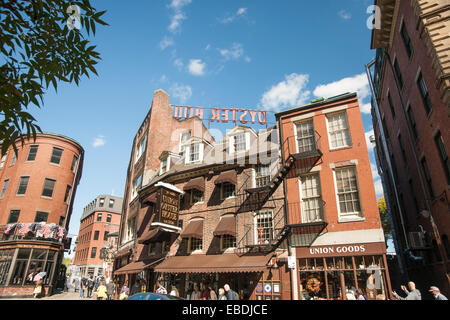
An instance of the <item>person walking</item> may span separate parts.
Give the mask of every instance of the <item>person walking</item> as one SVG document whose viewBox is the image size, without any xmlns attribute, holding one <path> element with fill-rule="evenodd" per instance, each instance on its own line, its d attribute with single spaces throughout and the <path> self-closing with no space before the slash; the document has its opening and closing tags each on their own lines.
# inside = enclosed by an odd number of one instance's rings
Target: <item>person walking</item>
<svg viewBox="0 0 450 320">
<path fill-rule="evenodd" d="M 207 288 L 205 284 L 202 284 L 201 299 L 202 300 L 209 300 L 210 298 L 210 292 Z"/>
<path fill-rule="evenodd" d="M 361 289 L 357 289 L 356 292 L 356 300 L 366 300 L 363 294 Z"/>
<path fill-rule="evenodd" d="M 106 300 L 108 297 L 107 292 L 107 288 L 104 281 L 103 281 L 101 282 L 100 282 L 95 293 L 97 300 Z"/>
<path fill-rule="evenodd" d="M 92 275 L 89 275 L 89 277 L 87 281 L 87 298 L 91 298 L 92 296 L 92 294 L 94 286 L 94 280 Z"/>
<path fill-rule="evenodd" d="M 401 287 L 401 289 L 408 295 L 405 298 L 400 296 L 394 291 L 392 292 L 395 297 L 400 300 L 421 300 L 421 295 L 420 291 L 416 289 L 416 286 L 414 282 L 410 281 L 408 284 L 409 292 L 407 289 L 403 284 Z"/>
<path fill-rule="evenodd" d="M 84 298 L 84 293 L 86 289 L 86 279 L 83 277 L 82 277 L 78 284 L 79 285 L 80 297 L 80 298 Z"/>
<path fill-rule="evenodd" d="M 163 287 L 159 281 L 158 279 L 156 282 L 156 288 L 157 286 L 156 293 L 163 294 L 167 294 L 167 292 L 166 288 Z"/>
<path fill-rule="evenodd" d="M 124 284 L 121 289 L 119 298 L 120 300 L 124 300 L 128 298 L 130 291 L 129 293 L 129 288 Z"/>
<path fill-rule="evenodd" d="M 177 287 L 173 285 L 172 284 L 171 289 L 170 295 L 173 296 L 179 297 L 179 292 L 177 288 L 175 288 Z"/>
<path fill-rule="evenodd" d="M 213 289 L 211 285 L 208 286 L 209 292 L 209 299 L 212 300 L 217 300 L 217 295 Z"/>
<path fill-rule="evenodd" d="M 218 292 L 219 294 L 218 300 L 227 300 L 227 298 L 225 294 L 225 290 L 223 288 L 219 288 Z"/>
<path fill-rule="evenodd" d="M 224 289 L 226 293 L 227 300 L 239 300 L 239 296 L 237 292 L 233 291 L 228 284 L 225 284 L 224 287 Z"/>
<path fill-rule="evenodd" d="M 448 300 L 446 296 L 445 296 L 441 293 L 439 288 L 435 286 L 431 286 L 429 290 L 429 292 L 431 292 L 435 299 L 436 300 Z"/>
<path fill-rule="evenodd" d="M 110 280 L 106 283 L 107 293 L 107 300 L 112 300 L 113 296 L 115 292 L 115 286 L 114 282 Z"/>
</svg>

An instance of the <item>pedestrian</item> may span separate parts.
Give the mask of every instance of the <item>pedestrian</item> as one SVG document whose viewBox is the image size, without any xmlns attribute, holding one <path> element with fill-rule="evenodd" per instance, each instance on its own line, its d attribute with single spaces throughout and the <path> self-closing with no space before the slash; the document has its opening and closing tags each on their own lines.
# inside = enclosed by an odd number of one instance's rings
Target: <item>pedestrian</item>
<svg viewBox="0 0 450 320">
<path fill-rule="evenodd" d="M 349 289 L 347 289 L 346 292 L 346 299 L 349 300 L 356 300 L 356 298 L 353 292 L 353 290 Z"/>
<path fill-rule="evenodd" d="M 210 298 L 210 293 L 205 284 L 202 284 L 201 299 L 202 300 L 209 300 Z"/>
<path fill-rule="evenodd" d="M 94 292 L 96 292 L 100 282 L 100 278 L 97 276 L 96 275 L 94 282 Z"/>
<path fill-rule="evenodd" d="M 90 298 L 92 297 L 92 293 L 94 288 L 94 280 L 92 275 L 90 275 L 87 281 L 87 297 Z"/>
<path fill-rule="evenodd" d="M 356 292 L 356 300 L 366 300 L 365 297 L 364 297 L 361 289 L 357 289 Z"/>
<path fill-rule="evenodd" d="M 97 298 L 97 300 L 104 300 L 108 299 L 107 290 L 107 288 L 104 281 L 101 281 L 99 284 L 95 294 L 96 294 Z"/>
<path fill-rule="evenodd" d="M 433 295 L 436 301 L 437 300 L 448 300 L 446 296 L 445 296 L 441 293 L 439 288 L 435 286 L 431 286 L 429 290 Z"/>
<path fill-rule="evenodd" d="M 113 281 L 108 281 L 108 283 L 106 283 L 107 293 L 107 298 L 108 300 L 112 300 L 112 298 L 114 294 L 115 290 L 115 285 Z"/>
<path fill-rule="evenodd" d="M 167 292 L 166 288 L 163 287 L 159 281 L 158 279 L 156 282 L 156 288 L 157 286 L 156 293 L 163 294 L 167 294 Z"/>
<path fill-rule="evenodd" d="M 42 279 L 43 278 L 39 279 L 35 282 L 35 288 L 33 292 L 34 294 L 34 298 L 40 298 L 42 295 L 43 288 L 42 283 L 43 283 Z"/>
<path fill-rule="evenodd" d="M 239 296 L 237 292 L 233 291 L 228 284 L 225 284 L 224 287 L 224 289 L 226 293 L 227 300 L 239 300 Z"/>
<path fill-rule="evenodd" d="M 137 293 L 141 292 L 140 279 L 137 279 L 135 283 L 132 286 L 130 292 L 130 296 L 132 296 L 136 294 Z"/>
<path fill-rule="evenodd" d="M 395 297 L 400 300 L 421 300 L 421 294 L 419 290 L 417 290 L 414 282 L 410 281 L 408 284 L 409 292 L 407 289 L 403 284 L 401 287 L 401 289 L 408 295 L 405 298 L 400 296 L 394 291 L 392 292 Z"/>
<path fill-rule="evenodd" d="M 86 289 L 85 282 L 86 284 L 86 281 L 84 277 L 82 277 L 78 284 L 79 286 L 80 294 L 80 298 L 84 298 L 84 293 Z"/>
<path fill-rule="evenodd" d="M 120 300 L 124 300 L 128 298 L 129 294 L 129 288 L 124 284 L 120 292 L 119 300 L 120 298 Z"/>
<path fill-rule="evenodd" d="M 217 300 L 217 295 L 214 290 L 213 290 L 211 285 L 208 286 L 209 292 L 210 301 L 211 300 Z"/>
<path fill-rule="evenodd" d="M 179 297 L 179 292 L 177 288 L 175 288 L 177 287 L 173 285 L 172 284 L 171 289 L 170 295 L 173 296 Z"/>
<path fill-rule="evenodd" d="M 201 300 L 201 291 L 200 293 L 199 288 L 197 284 L 195 284 L 194 287 L 194 289 L 192 293 L 191 292 L 190 300 Z"/>
<path fill-rule="evenodd" d="M 218 300 L 227 300 L 227 298 L 225 294 L 225 290 L 223 288 L 219 288 L 218 293 L 219 293 L 219 297 Z"/>
</svg>

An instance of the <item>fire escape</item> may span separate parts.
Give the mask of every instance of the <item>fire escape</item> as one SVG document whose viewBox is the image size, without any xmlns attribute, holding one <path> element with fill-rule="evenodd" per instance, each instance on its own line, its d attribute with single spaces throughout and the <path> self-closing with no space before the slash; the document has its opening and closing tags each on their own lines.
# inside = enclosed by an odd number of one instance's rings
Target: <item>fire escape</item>
<svg viewBox="0 0 450 320">
<path fill-rule="evenodd" d="M 293 177 L 301 173 L 307 173 L 318 163 L 322 156 L 320 145 L 320 136 L 316 131 L 309 144 L 299 148 L 296 137 L 288 137 L 281 145 L 285 159 L 282 163 L 273 170 L 275 173 L 270 175 L 270 180 L 267 184 L 253 188 L 249 187 L 248 178 L 237 194 L 241 202 L 236 214 L 247 212 L 256 212 L 262 209 L 271 197 L 274 202 L 273 195 L 286 177 Z M 236 253 L 240 255 L 259 252 L 262 253 L 268 253 L 273 251 L 279 247 L 284 240 L 288 237 L 292 230 L 299 227 L 299 214 L 291 214 L 291 205 L 286 208 L 284 204 L 272 217 L 272 225 L 267 228 L 262 228 L 252 223 L 244 224 L 244 235 L 239 241 L 237 245 Z M 315 228 L 325 228 L 326 223 L 318 221 L 307 225 Z M 288 215 L 288 223 L 286 224 L 285 216 Z M 300 212 L 300 208 L 296 211 Z"/>
</svg>

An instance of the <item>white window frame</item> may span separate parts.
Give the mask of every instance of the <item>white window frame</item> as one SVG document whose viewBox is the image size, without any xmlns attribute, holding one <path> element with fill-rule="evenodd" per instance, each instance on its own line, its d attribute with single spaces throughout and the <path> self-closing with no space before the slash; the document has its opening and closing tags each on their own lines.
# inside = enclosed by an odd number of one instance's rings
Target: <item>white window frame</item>
<svg viewBox="0 0 450 320">
<path fill-rule="evenodd" d="M 235 198 L 236 196 L 236 185 L 234 185 L 230 183 L 225 182 L 220 184 L 220 199 L 223 200 L 229 199 L 231 198 Z M 234 186 L 234 195 L 226 197 L 224 197 L 224 188 L 225 184 L 229 184 Z"/>
<path fill-rule="evenodd" d="M 200 163 L 203 161 L 204 145 L 203 143 L 199 142 L 195 143 L 192 143 L 186 146 L 185 153 L 185 164 Z M 191 156 L 192 148 L 197 145 L 199 146 L 198 159 L 198 160 L 191 161 Z"/>
<path fill-rule="evenodd" d="M 200 239 L 190 237 L 188 239 L 188 245 L 187 249 L 188 253 L 198 253 L 203 252 L 204 243 L 203 242 L 203 237 Z M 201 242 L 201 249 L 195 249 L 193 250 L 191 249 L 192 243 L 194 239 L 197 241 L 200 240 Z"/>
<path fill-rule="evenodd" d="M 338 222 L 357 221 L 365 220 L 365 219 L 362 206 L 360 190 L 358 178 L 357 166 L 349 166 L 347 167 L 342 167 L 333 169 L 333 176 L 335 189 L 336 201 L 338 217 Z M 353 168 L 355 172 L 357 192 L 358 192 L 358 198 L 359 204 L 361 211 L 359 212 L 345 213 L 341 213 L 340 206 L 339 195 L 338 191 L 336 171 L 347 169 L 351 169 L 349 168 Z"/>
<path fill-rule="evenodd" d="M 294 124 L 294 133 L 295 141 L 296 153 L 299 153 L 298 136 L 298 131 L 297 126 L 307 122 L 312 122 L 313 134 L 313 139 L 315 146 L 316 150 L 317 149 L 317 145 L 315 139 L 315 130 L 313 118 L 306 118 L 308 119 L 303 119 L 300 121 L 296 121 Z"/>
<path fill-rule="evenodd" d="M 188 142 L 191 138 L 191 130 L 186 130 L 180 134 L 179 147 L 179 152 L 185 154 L 185 152 L 187 145 L 187 140 Z M 189 137 L 184 141 L 183 142 L 183 137 L 185 134 L 189 134 Z"/>
<path fill-rule="evenodd" d="M 242 132 L 235 133 L 232 135 L 230 135 L 228 140 L 229 154 L 240 153 L 244 153 L 250 150 L 250 134 L 249 132 L 241 131 Z M 241 136 L 239 135 L 244 135 L 245 141 L 245 150 L 236 151 L 235 148 L 236 140 L 237 136 Z"/>
<path fill-rule="evenodd" d="M 144 136 L 144 137 L 140 139 L 136 147 L 136 154 L 135 163 L 138 161 L 145 152 L 147 145 L 147 135 Z"/>
<path fill-rule="evenodd" d="M 132 200 L 136 198 L 138 195 L 137 189 L 141 186 L 142 186 L 142 179 L 143 175 L 142 174 L 136 178 L 133 182 L 133 186 L 131 192 L 132 192 L 131 197 Z M 140 186 L 139 186 L 138 185 L 138 181 L 140 177 L 141 183 L 140 181 Z"/>
<path fill-rule="evenodd" d="M 263 210 L 265 211 L 260 211 L 254 214 L 254 244 L 259 245 L 257 244 L 261 244 L 258 241 L 258 218 L 265 218 L 264 216 L 270 215 L 271 222 L 272 228 L 272 239 L 274 235 L 274 230 L 273 211 L 271 210 Z M 263 243 L 266 244 L 270 244 L 268 243 Z"/>
<path fill-rule="evenodd" d="M 330 150 L 338 150 L 340 149 L 352 147 L 352 139 L 351 135 L 350 126 L 348 118 L 348 114 L 346 110 L 343 111 L 335 112 L 328 114 L 326 114 L 326 124 L 328 137 L 329 145 Z M 329 118 L 336 116 L 341 114 L 344 114 L 345 116 L 347 127 L 346 129 L 339 129 L 338 131 L 332 132 L 334 133 L 339 131 L 343 131 L 347 130 L 348 131 L 349 141 L 348 145 L 345 145 L 337 147 L 333 147 L 332 144 L 330 128 L 330 122 Z"/>
<path fill-rule="evenodd" d="M 301 215 L 302 223 L 316 222 L 323 221 L 324 221 L 324 208 L 322 200 L 322 189 L 320 173 L 318 172 L 314 172 L 314 173 L 302 175 L 299 178 L 298 182 L 299 186 L 299 190 L 301 209 Z M 320 215 L 321 213 L 321 219 L 319 220 L 310 221 L 305 215 L 304 204 L 305 199 L 308 200 L 313 199 L 317 199 L 320 201 L 319 204 L 321 210 Z M 318 196 L 304 197 L 303 191 L 303 179 L 304 179 L 311 176 L 317 176 L 319 189 L 318 191 L 319 195 Z"/>
<path fill-rule="evenodd" d="M 221 235 L 220 238 L 220 251 L 223 252 L 230 250 L 236 249 L 237 245 L 237 241 L 236 237 L 230 236 L 232 235 Z M 226 237 L 230 237 L 234 238 L 235 246 L 229 247 L 224 247 L 224 238 Z"/>
<path fill-rule="evenodd" d="M 160 167 L 160 171 L 159 175 L 161 175 L 170 170 L 170 156 L 168 156 L 168 157 L 162 160 L 161 159 Z"/>
</svg>

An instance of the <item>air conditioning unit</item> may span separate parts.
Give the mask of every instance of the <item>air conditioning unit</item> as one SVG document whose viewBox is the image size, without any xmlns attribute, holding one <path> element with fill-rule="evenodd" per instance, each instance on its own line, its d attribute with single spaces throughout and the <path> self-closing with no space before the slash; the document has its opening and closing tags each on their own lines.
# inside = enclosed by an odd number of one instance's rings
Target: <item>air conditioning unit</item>
<svg viewBox="0 0 450 320">
<path fill-rule="evenodd" d="M 423 233 L 421 232 L 409 232 L 409 242 L 411 249 L 424 248 L 426 247 L 425 238 Z"/>
</svg>

